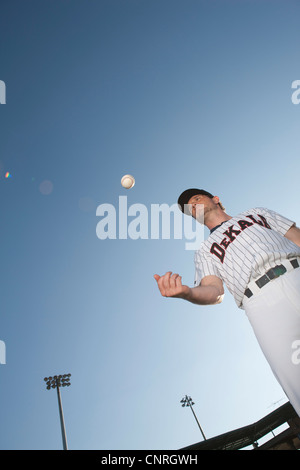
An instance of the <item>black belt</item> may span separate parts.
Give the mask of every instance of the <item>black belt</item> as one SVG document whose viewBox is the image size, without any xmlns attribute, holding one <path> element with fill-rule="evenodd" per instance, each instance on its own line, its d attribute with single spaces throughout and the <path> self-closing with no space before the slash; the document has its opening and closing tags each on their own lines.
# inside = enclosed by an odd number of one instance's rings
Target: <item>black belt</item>
<svg viewBox="0 0 300 470">
<path fill-rule="evenodd" d="M 272 268 L 268 271 L 262 277 L 255 281 L 255 282 L 259 288 L 261 288 L 267 284 L 267 283 L 276 278 L 284 274 L 287 270 L 283 265 L 278 265 L 273 268 Z M 294 259 L 289 261 L 294 269 L 295 269 L 299 267 L 298 259 Z M 253 293 L 248 287 L 245 291 L 244 295 L 246 295 L 249 299 L 253 294 Z"/>
</svg>

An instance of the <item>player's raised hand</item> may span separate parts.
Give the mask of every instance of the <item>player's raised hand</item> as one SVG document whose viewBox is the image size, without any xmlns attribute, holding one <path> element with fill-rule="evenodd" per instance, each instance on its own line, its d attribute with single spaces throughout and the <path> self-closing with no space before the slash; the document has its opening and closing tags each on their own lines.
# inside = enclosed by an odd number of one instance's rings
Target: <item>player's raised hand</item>
<svg viewBox="0 0 300 470">
<path fill-rule="evenodd" d="M 183 298 L 184 300 L 190 292 L 190 288 L 186 285 L 182 285 L 182 277 L 177 274 L 173 274 L 169 270 L 165 275 L 161 276 L 155 273 L 154 277 L 157 282 L 158 287 L 162 296 L 167 297 Z"/>
</svg>

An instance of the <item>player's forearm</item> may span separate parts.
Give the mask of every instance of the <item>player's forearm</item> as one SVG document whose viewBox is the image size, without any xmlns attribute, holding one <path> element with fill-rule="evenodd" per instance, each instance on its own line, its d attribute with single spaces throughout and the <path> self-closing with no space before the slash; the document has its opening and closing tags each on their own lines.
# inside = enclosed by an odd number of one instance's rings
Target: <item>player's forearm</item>
<svg viewBox="0 0 300 470">
<path fill-rule="evenodd" d="M 293 225 L 288 231 L 285 236 L 287 238 L 294 243 L 299 246 L 300 246 L 300 229 L 295 225 Z"/>
<path fill-rule="evenodd" d="M 190 288 L 188 293 L 184 297 L 184 299 L 192 303 L 199 305 L 213 305 L 221 303 L 224 295 L 224 291 L 222 291 L 216 286 L 198 286 L 196 287 Z"/>
</svg>

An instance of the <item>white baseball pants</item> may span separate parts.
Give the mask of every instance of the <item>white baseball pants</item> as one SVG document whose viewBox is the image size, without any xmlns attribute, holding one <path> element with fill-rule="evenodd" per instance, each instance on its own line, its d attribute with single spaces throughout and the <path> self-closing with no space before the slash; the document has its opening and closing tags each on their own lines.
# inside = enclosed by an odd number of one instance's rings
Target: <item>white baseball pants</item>
<svg viewBox="0 0 300 470">
<path fill-rule="evenodd" d="M 275 376 L 296 412 L 300 416 L 300 267 L 299 267 L 271 281 L 263 287 L 251 297 L 249 299 L 245 297 L 243 304 L 245 311 L 254 331 L 255 335 L 264 354 Z"/>
</svg>

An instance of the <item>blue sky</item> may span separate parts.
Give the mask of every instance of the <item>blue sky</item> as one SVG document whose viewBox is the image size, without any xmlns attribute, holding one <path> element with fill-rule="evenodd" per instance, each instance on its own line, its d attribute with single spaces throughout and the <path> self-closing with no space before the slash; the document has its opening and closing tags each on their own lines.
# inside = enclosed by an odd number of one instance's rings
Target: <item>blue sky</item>
<svg viewBox="0 0 300 470">
<path fill-rule="evenodd" d="M 185 250 L 185 240 L 177 240 L 100 240 L 96 235 L 96 207 L 107 202 L 118 207 L 119 196 L 127 196 L 129 204 L 174 204 L 181 191 L 189 187 L 201 187 L 220 196 L 230 216 L 254 206 L 266 206 L 300 223 L 299 204 L 299 131 L 300 107 L 291 102 L 293 80 L 299 80 L 299 3 L 295 1 L 165 0 L 26 0 L 1 3 L 0 29 L 1 39 L 0 79 L 6 83 L 6 104 L 0 106 L 1 319 L 0 338 L 6 344 L 6 364 L 0 364 L 0 449 L 60 449 L 61 441 L 56 391 L 47 391 L 42 378 L 49 375 L 71 373 L 71 388 L 61 389 L 69 449 L 178 449 L 203 439 L 190 410 L 180 407 L 180 401 L 187 393 L 195 402 L 194 410 L 208 438 L 256 421 L 287 400 L 261 353 L 243 311 L 238 309 L 228 292 L 221 306 L 202 307 L 159 296 L 153 274 L 170 270 L 181 274 L 184 282 L 192 286 L 194 277 L 193 252 Z M 132 173 L 137 181 L 133 189 L 124 190 L 119 181 L 125 173 Z M 51 183 L 50 194 L 42 192 L 45 180 Z M 8 170 L 13 177 L 4 178 Z"/>
</svg>

